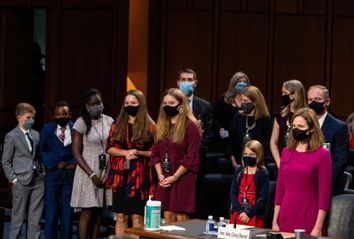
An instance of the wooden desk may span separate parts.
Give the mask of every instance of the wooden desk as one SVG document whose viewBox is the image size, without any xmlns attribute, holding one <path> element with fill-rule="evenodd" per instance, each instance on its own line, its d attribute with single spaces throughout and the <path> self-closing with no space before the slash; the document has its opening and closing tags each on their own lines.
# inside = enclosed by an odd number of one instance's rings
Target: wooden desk
<svg viewBox="0 0 354 239">
<path fill-rule="evenodd" d="M 203 238 L 212 239 L 217 238 L 216 235 L 207 235 L 202 233 L 205 231 L 205 225 L 206 221 L 204 220 L 195 219 L 183 222 L 173 223 L 175 225 L 180 226 L 186 229 L 185 231 L 174 231 L 170 232 L 164 231 L 151 231 L 145 230 L 141 227 L 137 228 L 129 228 L 125 231 L 128 233 L 138 235 L 142 239 L 152 238 L 153 239 L 195 239 L 199 239 Z M 267 229 L 257 229 L 253 231 L 252 230 L 251 234 L 258 234 L 265 233 L 271 230 Z"/>
</svg>

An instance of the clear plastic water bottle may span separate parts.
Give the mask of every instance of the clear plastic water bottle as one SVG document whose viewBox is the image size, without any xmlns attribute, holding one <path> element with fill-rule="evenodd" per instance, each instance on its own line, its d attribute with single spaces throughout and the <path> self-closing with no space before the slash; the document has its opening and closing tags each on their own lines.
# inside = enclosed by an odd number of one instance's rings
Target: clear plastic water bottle
<svg viewBox="0 0 354 239">
<path fill-rule="evenodd" d="M 209 214 L 208 219 L 206 223 L 206 232 L 212 232 L 214 231 L 215 221 L 214 222 L 213 217 L 214 216 L 210 215 Z"/>
<path fill-rule="evenodd" d="M 221 227 L 226 227 L 226 222 L 224 217 L 220 217 L 219 220 L 218 225 L 218 229 Z"/>
</svg>

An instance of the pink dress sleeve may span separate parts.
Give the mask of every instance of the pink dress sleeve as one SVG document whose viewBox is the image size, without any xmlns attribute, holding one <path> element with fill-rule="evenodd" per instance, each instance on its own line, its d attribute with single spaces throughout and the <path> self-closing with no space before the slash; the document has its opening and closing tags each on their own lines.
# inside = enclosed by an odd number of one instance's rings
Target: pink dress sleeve
<svg viewBox="0 0 354 239">
<path fill-rule="evenodd" d="M 281 206 L 284 194 L 284 173 L 282 169 L 282 162 L 287 161 L 289 158 L 290 154 L 287 148 L 284 148 L 281 155 L 280 163 L 280 167 L 278 171 L 278 178 L 276 184 L 276 192 L 274 202 L 275 205 Z"/>
<path fill-rule="evenodd" d="M 329 207 L 330 200 L 331 194 L 332 172 L 332 165 L 330 153 L 326 150 L 326 149 L 322 148 L 317 152 L 321 154 L 319 158 L 318 167 L 318 177 L 319 189 L 318 187 L 319 192 L 318 209 L 321 209 L 327 211 Z"/>
</svg>

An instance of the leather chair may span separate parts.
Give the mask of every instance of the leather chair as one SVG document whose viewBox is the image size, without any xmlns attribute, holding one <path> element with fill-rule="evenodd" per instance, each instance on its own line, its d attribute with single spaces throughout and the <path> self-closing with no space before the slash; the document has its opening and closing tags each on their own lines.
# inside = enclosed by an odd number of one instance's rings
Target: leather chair
<svg viewBox="0 0 354 239">
<path fill-rule="evenodd" d="M 268 192 L 268 196 L 267 201 L 265 207 L 265 211 L 263 220 L 264 222 L 264 227 L 267 228 L 272 228 L 272 223 L 274 211 L 274 203 L 276 188 L 276 181 L 270 181 L 269 184 Z"/>
<path fill-rule="evenodd" d="M 224 174 L 233 175 L 234 171 L 230 160 L 226 154 L 225 153 L 215 152 L 208 152 L 205 158 L 205 170 L 204 175 L 209 174 Z"/>
<path fill-rule="evenodd" d="M 229 196 L 233 175 L 213 174 L 206 174 L 201 181 L 199 193 L 197 197 L 196 207 L 197 209 L 195 217 L 205 219 L 210 215 L 214 215 L 214 219 L 218 219 L 218 217 L 222 217 L 229 218 L 230 214 L 230 198 Z"/>
<path fill-rule="evenodd" d="M 328 237 L 340 238 L 345 239 L 354 239 L 354 194 L 342 194 L 332 197 L 329 212 L 327 216 L 327 233 Z"/>
</svg>

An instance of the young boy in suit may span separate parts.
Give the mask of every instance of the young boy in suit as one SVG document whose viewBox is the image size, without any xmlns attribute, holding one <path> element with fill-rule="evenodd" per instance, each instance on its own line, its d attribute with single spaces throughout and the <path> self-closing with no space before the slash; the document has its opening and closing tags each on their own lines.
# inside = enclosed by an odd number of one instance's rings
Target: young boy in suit
<svg viewBox="0 0 354 239">
<path fill-rule="evenodd" d="M 67 239 L 71 238 L 71 226 L 72 210 L 70 204 L 76 161 L 73 159 L 71 147 L 72 143 L 71 134 L 73 123 L 70 119 L 71 115 L 69 104 L 65 101 L 58 101 L 55 106 L 54 111 L 54 120 L 44 125 L 40 135 L 39 150 L 39 155 L 45 167 L 46 172 L 45 193 L 45 238 L 52 239 L 56 239 L 58 234 L 58 218 L 60 218 L 60 239 Z"/>
<path fill-rule="evenodd" d="M 19 103 L 16 108 L 15 112 L 18 124 L 13 130 L 6 134 L 5 138 L 2 158 L 2 162 L 5 175 L 12 185 L 12 210 L 10 232 L 9 239 L 20 238 L 22 224 L 27 217 L 27 238 L 39 238 L 40 232 L 40 222 L 43 209 L 44 187 L 44 177 L 41 164 L 36 155 L 37 148 L 39 140 L 39 133 L 33 129 L 35 110 L 33 106 L 27 103 Z"/>
</svg>

